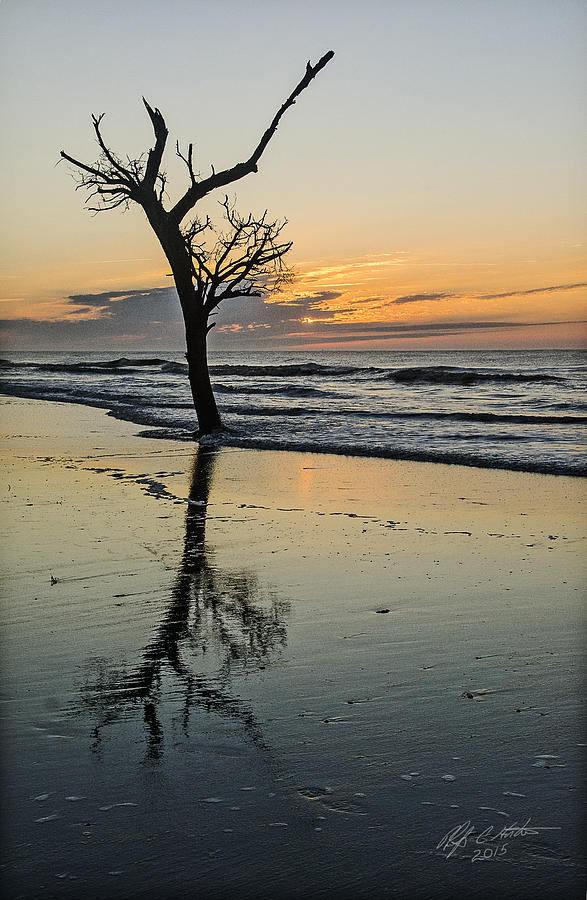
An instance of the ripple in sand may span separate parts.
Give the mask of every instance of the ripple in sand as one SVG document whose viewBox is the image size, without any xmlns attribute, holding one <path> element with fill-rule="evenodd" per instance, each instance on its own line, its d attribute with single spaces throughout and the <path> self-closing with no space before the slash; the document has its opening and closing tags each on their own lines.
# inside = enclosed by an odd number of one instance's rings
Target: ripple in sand
<svg viewBox="0 0 587 900">
<path fill-rule="evenodd" d="M 99 808 L 100 811 L 108 811 L 114 808 L 119 807 L 135 807 L 139 804 L 132 802 L 126 801 L 124 802 L 120 802 L 112 804 L 101 806 Z"/>
</svg>

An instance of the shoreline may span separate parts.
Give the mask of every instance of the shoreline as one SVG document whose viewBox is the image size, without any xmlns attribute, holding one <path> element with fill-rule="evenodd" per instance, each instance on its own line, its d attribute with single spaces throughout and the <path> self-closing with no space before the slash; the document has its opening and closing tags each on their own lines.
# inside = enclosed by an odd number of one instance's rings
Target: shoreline
<svg viewBox="0 0 587 900">
<path fill-rule="evenodd" d="M 2 465 L 4 523 L 3 816 L 6 897 L 87 897 L 220 898 L 230 889 L 243 898 L 439 897 L 576 898 L 584 896 L 584 744 L 580 660 L 583 656 L 585 572 L 578 549 L 586 528 L 576 479 L 440 464 L 296 452 L 200 447 L 136 435 L 136 427 L 82 405 L 13 399 L 3 403 L 8 442 Z M 444 839 L 466 822 L 495 834 L 510 828 L 506 849 L 480 871 L 472 864 L 476 837 L 455 848 Z M 528 819 L 538 832 L 517 834 Z"/>
<path fill-rule="evenodd" d="M 300 453 L 311 453 L 372 459 L 418 462 L 445 465 L 451 465 L 495 471 L 505 471 L 579 478 L 587 478 L 587 464 L 582 466 L 558 465 L 556 469 L 538 462 L 520 462 L 498 459 L 483 458 L 454 451 L 449 457 L 429 451 L 379 451 L 357 447 L 346 447 L 338 449 L 335 445 L 317 446 L 310 443 L 285 446 L 269 439 L 259 441 L 254 438 L 231 436 L 230 427 L 223 430 L 223 437 L 208 434 L 204 439 L 207 446 Z M 119 421 L 141 426 L 148 426 L 147 430 L 135 433 L 137 437 L 196 444 L 195 435 L 179 428 L 177 434 L 170 428 L 164 428 L 150 423 L 148 417 L 129 409 L 123 413 L 112 408 L 112 404 L 105 402 L 63 398 L 55 399 L 35 396 L 30 392 L 8 389 L 0 383 L 0 397 L 24 399 L 48 403 L 63 403 L 105 410 L 108 416 Z"/>
</svg>

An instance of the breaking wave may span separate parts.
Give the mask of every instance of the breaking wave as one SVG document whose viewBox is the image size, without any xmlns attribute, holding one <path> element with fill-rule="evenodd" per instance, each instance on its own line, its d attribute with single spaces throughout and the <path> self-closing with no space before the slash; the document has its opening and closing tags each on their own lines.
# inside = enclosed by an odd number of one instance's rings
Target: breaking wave
<svg viewBox="0 0 587 900">
<path fill-rule="evenodd" d="M 484 382 L 524 383 L 533 382 L 557 382 L 565 380 L 559 376 L 542 373 L 522 372 L 511 372 L 496 370 L 473 370 L 447 366 L 431 366 L 425 367 L 403 368 L 389 372 L 386 377 L 398 382 L 415 383 L 413 382 L 443 384 L 459 384 L 466 385 Z"/>
<path fill-rule="evenodd" d="M 300 397 L 325 397 L 329 396 L 327 391 L 308 386 L 289 385 L 281 386 L 260 386 L 244 384 L 231 385 L 231 384 L 214 383 L 214 388 L 215 392 L 223 394 L 237 394 L 241 395 L 256 394 L 279 396 Z"/>
<path fill-rule="evenodd" d="M 303 364 L 277 365 L 210 365 L 210 374 L 226 376 L 263 377 L 277 377 L 284 378 L 291 377 L 324 376 L 336 376 L 351 375 L 366 372 L 372 372 L 372 370 L 349 366 L 338 366 L 326 365 L 311 362 Z"/>
<path fill-rule="evenodd" d="M 211 353 L 211 379 L 226 429 L 218 440 L 224 445 L 301 450 L 405 459 L 421 459 L 563 474 L 585 474 L 584 433 L 587 416 L 584 357 L 575 351 L 390 351 L 313 352 L 311 356 L 267 351 Z M 107 409 L 110 415 L 152 429 L 151 435 L 194 441 L 197 425 L 184 354 L 167 351 L 116 356 L 110 352 L 15 353 L 0 361 L 1 391 L 8 395 L 83 404 Z"/>
<path fill-rule="evenodd" d="M 326 365 L 313 362 L 298 364 L 272 365 L 209 365 L 210 375 L 234 377 L 276 378 L 339 377 L 388 379 L 401 383 L 460 384 L 465 385 L 485 382 L 520 383 L 565 381 L 563 377 L 542 372 L 515 372 L 497 369 L 471 369 L 452 366 L 431 366 L 392 368 Z M 134 358 L 122 357 L 106 361 L 83 361 L 72 363 L 27 362 L 16 363 L 0 358 L 0 367 L 16 369 L 34 369 L 39 371 L 73 373 L 131 373 L 142 368 L 158 368 L 162 373 L 184 375 L 188 372 L 188 364 L 154 357 Z"/>
</svg>

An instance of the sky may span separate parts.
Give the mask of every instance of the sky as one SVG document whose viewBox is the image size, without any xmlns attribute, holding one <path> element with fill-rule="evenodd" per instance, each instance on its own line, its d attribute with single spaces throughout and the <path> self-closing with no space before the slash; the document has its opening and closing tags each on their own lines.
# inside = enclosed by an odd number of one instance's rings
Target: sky
<svg viewBox="0 0 587 900">
<path fill-rule="evenodd" d="M 165 258 L 140 209 L 89 214 L 60 150 L 91 164 L 98 157 L 90 116 L 104 112 L 103 132 L 110 148 L 134 158 L 152 145 L 152 131 L 140 97 L 161 109 L 171 133 L 165 161 L 171 204 L 187 187 L 185 168 L 174 154 L 175 141 L 192 142 L 201 177 L 248 158 L 275 112 L 312 62 L 332 48 L 336 55 L 284 117 L 255 174 L 230 187 L 238 209 L 288 219 L 284 237 L 294 242 L 288 260 L 297 277 L 280 295 L 223 303 L 210 338 L 211 349 L 387 349 L 584 347 L 587 291 L 585 188 L 587 67 L 585 49 L 587 6 L 580 0 L 421 0 L 195 0 L 0 0 L 2 140 L 0 173 L 3 204 L 0 273 L 0 339 L 2 349 L 182 349 L 184 341 L 180 310 Z M 197 212 L 215 214 L 223 195 L 211 195 Z"/>
</svg>

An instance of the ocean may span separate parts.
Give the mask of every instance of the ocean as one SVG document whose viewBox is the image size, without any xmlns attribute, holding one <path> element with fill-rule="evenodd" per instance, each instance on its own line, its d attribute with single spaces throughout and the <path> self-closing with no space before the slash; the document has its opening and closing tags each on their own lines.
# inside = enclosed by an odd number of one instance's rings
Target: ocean
<svg viewBox="0 0 587 900">
<path fill-rule="evenodd" d="M 210 352 L 211 377 L 226 430 L 220 439 L 223 445 L 419 460 L 569 475 L 586 475 L 584 428 L 587 422 L 586 359 L 582 351 L 558 350 L 502 351 L 393 351 L 332 351 L 310 352 L 251 351 Z M 185 359 L 182 352 L 130 353 L 118 358 L 111 352 L 46 352 L 8 352 L 1 361 L 1 392 L 8 395 L 79 403 L 108 409 L 113 416 L 146 427 L 150 436 L 193 440 L 197 425 L 190 394 Z"/>
</svg>

